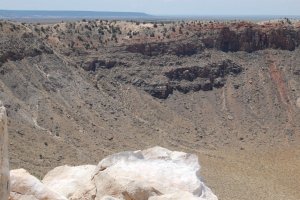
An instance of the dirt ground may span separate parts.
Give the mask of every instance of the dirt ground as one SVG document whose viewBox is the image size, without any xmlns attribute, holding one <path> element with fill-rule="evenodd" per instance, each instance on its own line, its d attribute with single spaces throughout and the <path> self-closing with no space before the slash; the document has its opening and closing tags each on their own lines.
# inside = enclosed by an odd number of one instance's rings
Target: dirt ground
<svg viewBox="0 0 300 200">
<path fill-rule="evenodd" d="M 281 200 L 283 199 L 296 200 L 300 199 L 300 148 L 273 148 L 272 149 L 262 150 L 254 150 L 232 151 L 227 149 L 214 151 L 207 151 L 199 153 L 200 161 L 202 165 L 202 174 L 208 184 L 216 194 L 220 200 L 231 200 L 235 199 L 242 200 L 251 200 L 255 199 L 260 200 Z"/>
</svg>

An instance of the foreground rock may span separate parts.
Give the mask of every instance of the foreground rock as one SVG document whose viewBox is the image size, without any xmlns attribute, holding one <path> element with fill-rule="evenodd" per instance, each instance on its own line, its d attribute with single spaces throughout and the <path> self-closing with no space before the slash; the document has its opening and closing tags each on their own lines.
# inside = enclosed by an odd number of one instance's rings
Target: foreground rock
<svg viewBox="0 0 300 200">
<path fill-rule="evenodd" d="M 11 182 L 11 187 L 10 200 L 68 200 L 65 197 L 53 191 L 46 186 L 39 180 L 33 176 L 29 174 L 26 170 L 22 169 L 17 169 L 19 170 L 12 170 L 10 174 Z"/>
<path fill-rule="evenodd" d="M 0 102 L 0 199 L 2 200 L 6 200 L 8 199 L 9 191 L 9 171 L 8 152 L 8 140 L 7 123 L 7 119 L 5 107 L 2 104 L 2 102 Z"/>
<path fill-rule="evenodd" d="M 192 200 L 217 200 L 217 198 L 208 187 L 206 187 L 200 178 L 200 168 L 196 155 L 181 152 L 171 151 L 160 147 L 156 147 L 142 151 L 137 151 L 123 152 L 112 155 L 104 159 L 96 166 L 84 166 L 72 167 L 64 166 L 56 168 L 48 173 L 43 180 L 44 185 L 38 180 L 29 175 L 26 171 L 22 170 L 12 171 L 12 199 L 17 200 L 21 199 L 32 200 L 54 199 L 89 200 L 106 200 L 110 199 L 131 200 L 177 200 L 181 199 Z"/>
<path fill-rule="evenodd" d="M 83 188 L 87 184 L 88 184 L 92 177 L 92 175 L 96 167 L 97 166 L 90 165 L 86 165 L 84 166 L 72 167 L 68 166 L 64 166 L 58 167 L 48 173 L 44 178 L 42 182 L 54 191 L 68 198 L 69 198 L 73 195 L 74 191 L 78 190 L 79 188 Z"/>
</svg>

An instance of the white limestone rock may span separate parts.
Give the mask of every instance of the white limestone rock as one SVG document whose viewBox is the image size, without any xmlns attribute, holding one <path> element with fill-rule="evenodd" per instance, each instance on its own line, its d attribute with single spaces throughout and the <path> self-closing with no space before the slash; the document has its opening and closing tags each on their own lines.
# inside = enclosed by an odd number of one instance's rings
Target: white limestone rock
<svg viewBox="0 0 300 200">
<path fill-rule="evenodd" d="M 201 180 L 199 175 L 200 169 L 197 156 L 192 154 L 188 154 L 181 152 L 172 151 L 159 147 L 155 147 L 144 151 L 124 152 L 112 155 L 102 160 L 98 165 L 90 182 L 86 187 L 75 193 L 71 199 L 78 200 L 86 200 L 91 199 L 100 200 L 105 196 L 110 196 L 116 198 L 125 200 L 129 199 L 140 200 L 147 200 L 152 198 L 171 199 L 186 199 L 177 197 L 183 194 L 187 199 L 210 200 L 217 200 L 217 198 L 208 187 L 207 188 Z"/>
<path fill-rule="evenodd" d="M 67 198 L 55 192 L 48 188 L 36 178 L 28 173 L 26 170 L 22 169 L 17 169 L 19 170 L 11 170 L 10 174 L 11 188 L 10 196 L 10 200 L 67 200 Z"/>
<path fill-rule="evenodd" d="M 63 166 L 56 168 L 48 173 L 43 180 L 43 183 L 31 175 L 23 169 L 11 171 L 11 200 L 114 200 L 213 200 L 217 200 L 217 198 L 208 187 L 204 185 L 199 176 L 200 166 L 196 155 L 180 152 L 172 151 L 159 147 L 155 147 L 142 151 L 135 151 L 123 152 L 109 156 L 101 161 L 98 166 L 88 165 L 75 167 Z"/>
<path fill-rule="evenodd" d="M 1 101 L 0 102 L 0 199 L 3 200 L 7 200 L 9 196 L 10 187 L 9 180 L 9 169 L 8 150 L 8 138 L 7 123 L 7 119 L 6 110 Z"/>
<path fill-rule="evenodd" d="M 95 165 L 85 165 L 83 166 L 72 167 L 70 166 L 61 166 L 54 169 L 47 173 L 42 182 L 49 188 L 54 191 L 55 191 L 61 195 L 66 197 L 69 198 L 79 189 L 85 187 L 91 179 L 93 173 L 96 167 Z"/>
</svg>

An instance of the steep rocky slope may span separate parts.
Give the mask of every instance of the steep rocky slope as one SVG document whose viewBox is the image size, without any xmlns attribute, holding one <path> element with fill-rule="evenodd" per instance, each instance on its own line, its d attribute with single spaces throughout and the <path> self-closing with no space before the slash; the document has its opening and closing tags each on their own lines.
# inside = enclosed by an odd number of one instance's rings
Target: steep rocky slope
<svg viewBox="0 0 300 200">
<path fill-rule="evenodd" d="M 267 22 L 258 24 L 242 22 L 203 22 L 197 21 L 165 23 L 147 23 L 97 20 L 51 24 L 23 24 L 0 21 L 0 97 L 7 109 L 9 122 L 11 167 L 16 168 L 25 168 L 39 177 L 54 167 L 65 164 L 95 164 L 106 155 L 123 150 L 138 149 L 158 145 L 172 149 L 200 153 L 208 163 L 226 165 L 238 157 L 225 156 L 227 150 L 247 152 L 268 152 L 272 149 L 280 154 L 281 149 L 298 153 L 300 126 L 300 75 L 299 22 L 280 21 L 271 23 Z M 299 166 L 299 158 L 296 153 L 290 153 L 292 166 Z M 299 193 L 296 193 L 288 199 L 299 199 Z M 225 199 L 230 199 L 230 195 L 221 192 Z M 218 190 L 220 181 L 214 181 Z M 218 160 L 222 156 L 225 162 Z M 295 178 L 300 176 L 296 173 Z"/>
</svg>

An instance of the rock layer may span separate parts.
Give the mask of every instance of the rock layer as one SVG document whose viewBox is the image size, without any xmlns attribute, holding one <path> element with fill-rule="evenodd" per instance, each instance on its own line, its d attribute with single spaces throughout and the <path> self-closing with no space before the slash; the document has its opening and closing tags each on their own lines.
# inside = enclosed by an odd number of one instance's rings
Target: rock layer
<svg viewBox="0 0 300 200">
<path fill-rule="evenodd" d="M 165 99 L 169 97 L 169 95 L 173 93 L 174 90 L 178 91 L 182 93 L 195 92 L 202 90 L 203 91 L 210 91 L 216 88 L 220 88 L 224 86 L 228 75 L 237 76 L 242 72 L 243 68 L 230 60 L 223 60 L 222 62 L 216 63 L 212 63 L 205 66 L 179 67 L 177 67 L 168 71 L 164 74 L 168 79 L 166 82 L 158 84 L 148 84 L 144 82 L 135 85 L 142 88 L 154 97 L 161 99 Z"/>
<path fill-rule="evenodd" d="M 170 42 L 162 43 L 164 42 L 156 43 L 144 43 L 128 45 L 126 48 L 126 51 L 134 53 L 140 53 L 144 55 L 151 56 L 155 56 L 163 54 L 168 54 L 180 56 L 189 56 L 194 54 L 203 50 L 203 45 L 195 40 L 193 40 L 188 42 L 184 41 L 183 41 L 179 43 Z"/>
<path fill-rule="evenodd" d="M 8 199 L 9 191 L 9 170 L 8 151 L 8 140 L 7 121 L 7 117 L 5 108 L 2 104 L 2 102 L 0 102 L 0 199 L 2 200 L 6 200 Z"/>
<path fill-rule="evenodd" d="M 174 42 L 167 41 L 163 42 L 154 42 L 148 38 L 140 41 L 143 42 L 128 45 L 126 49 L 128 52 L 139 53 L 149 56 L 155 56 L 163 54 L 171 54 L 179 56 L 183 55 L 188 56 L 201 52 L 206 48 L 212 48 L 226 52 L 235 52 L 240 51 L 253 52 L 270 48 L 271 49 L 277 49 L 294 51 L 293 50 L 300 45 L 300 38 L 299 27 L 282 21 L 275 23 L 264 23 L 260 24 L 245 22 L 231 23 L 230 25 L 219 23 L 207 25 L 195 24 L 187 29 L 192 29 L 193 36 L 187 36 L 182 40 L 178 40 L 174 46 Z M 173 38 L 177 36 L 173 33 Z"/>
<path fill-rule="evenodd" d="M 290 26 L 286 27 L 281 27 L 271 28 L 265 31 L 262 26 L 258 28 L 250 24 L 245 24 L 244 27 L 241 23 L 241 27 L 237 29 L 231 29 L 230 27 L 226 27 L 222 28 L 217 37 L 213 46 L 217 49 L 226 52 L 231 51 L 235 52 L 236 51 L 242 51 L 251 52 L 255 51 L 269 48 L 287 50 L 293 51 L 299 44 L 300 39 L 299 34 L 299 30 L 296 30 Z M 208 45 L 211 46 L 211 44 Z"/>
</svg>

